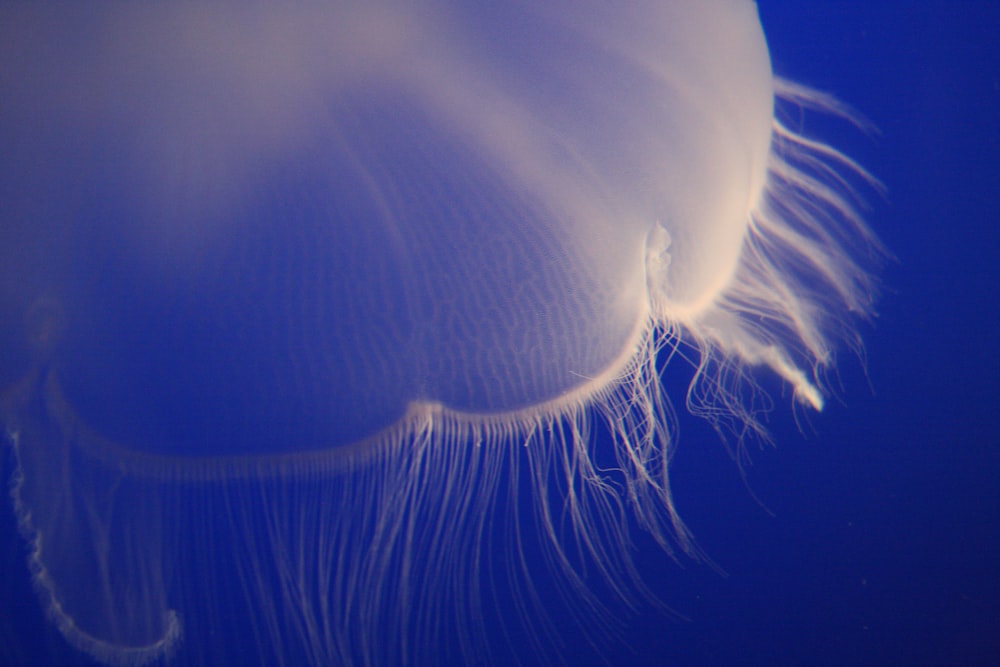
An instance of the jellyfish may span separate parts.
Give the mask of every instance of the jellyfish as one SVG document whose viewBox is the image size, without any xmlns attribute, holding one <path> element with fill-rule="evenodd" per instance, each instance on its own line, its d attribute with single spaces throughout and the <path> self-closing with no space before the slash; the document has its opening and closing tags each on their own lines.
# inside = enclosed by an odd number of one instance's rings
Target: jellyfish
<svg viewBox="0 0 1000 667">
<path fill-rule="evenodd" d="M 675 507 L 669 481 L 678 400 L 736 444 L 762 436 L 760 377 L 776 375 L 803 409 L 822 409 L 838 349 L 860 350 L 857 323 L 872 314 L 878 242 L 863 221 L 857 186 L 872 179 L 840 151 L 798 131 L 794 119 L 817 110 L 852 119 L 834 99 L 774 76 L 755 4 L 748 0 L 502 3 L 382 0 L 304 3 L 37 3 L 5 7 L 0 25 L 0 179 L 3 420 L 11 500 L 40 606 L 70 648 L 102 664 L 468 664 L 509 647 L 558 660 L 552 613 L 599 630 L 614 609 L 648 593 L 636 566 L 632 534 L 645 530 L 669 555 L 700 554 Z M 686 384 L 666 387 L 666 366 L 688 368 Z M 555 588 L 557 613 L 539 589 Z"/>
</svg>

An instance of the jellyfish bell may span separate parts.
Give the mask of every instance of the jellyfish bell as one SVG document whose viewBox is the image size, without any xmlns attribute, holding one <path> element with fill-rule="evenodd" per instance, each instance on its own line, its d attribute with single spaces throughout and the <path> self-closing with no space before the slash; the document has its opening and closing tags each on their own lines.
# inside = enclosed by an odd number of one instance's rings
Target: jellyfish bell
<svg viewBox="0 0 1000 667">
<path fill-rule="evenodd" d="M 606 609 L 584 576 L 595 567 L 610 591 L 625 599 L 639 590 L 627 526 L 637 523 L 667 549 L 695 550 L 670 495 L 671 407 L 660 379 L 661 351 L 684 343 L 699 353 L 688 405 L 713 420 L 757 426 L 739 398 L 753 366 L 766 366 L 792 385 L 798 401 L 819 409 L 835 343 L 856 341 L 849 317 L 871 313 L 872 280 L 864 265 L 878 246 L 861 222 L 847 184 L 857 167 L 833 149 L 800 136 L 775 120 L 775 98 L 840 111 L 829 99 L 774 78 L 754 3 L 735 0 L 695 1 L 478 6 L 442 2 L 272 6 L 221 3 L 5 8 L 2 26 L 0 210 L 6 211 L 2 304 L 28 331 L 2 370 L 11 379 L 0 406 L 15 464 L 10 492 L 43 608 L 71 646 L 107 664 L 144 664 L 184 651 L 184 661 L 208 661 L 237 649 L 216 640 L 253 628 L 246 659 L 324 664 L 476 659 L 491 648 L 483 637 L 492 599 L 509 583 L 523 619 L 504 618 L 545 655 L 550 643 L 534 626 L 545 612 L 533 584 L 548 573 L 566 581 L 566 596 L 585 599 L 579 622 Z M 529 536 L 541 540 L 547 555 L 537 567 L 522 551 Z M 525 484 L 534 498 L 512 518 Z"/>
</svg>

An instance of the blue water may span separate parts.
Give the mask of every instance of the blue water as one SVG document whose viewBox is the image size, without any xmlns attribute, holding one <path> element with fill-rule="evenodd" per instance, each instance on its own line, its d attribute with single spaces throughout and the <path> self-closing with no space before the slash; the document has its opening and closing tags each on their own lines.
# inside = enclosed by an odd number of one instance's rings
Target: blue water
<svg viewBox="0 0 1000 667">
<path fill-rule="evenodd" d="M 645 607 L 623 629 L 622 644 L 606 652 L 606 663 L 626 665 L 882 665 L 959 665 L 1000 663 L 1000 305 L 1000 39 L 1000 4 L 989 0 L 868 2 L 761 0 L 760 11 L 777 73 L 834 93 L 866 115 L 881 132 L 873 137 L 834 125 L 824 137 L 860 161 L 885 183 L 887 195 L 872 200 L 871 224 L 897 258 L 884 270 L 885 291 L 876 323 L 865 331 L 866 363 L 860 363 L 845 352 L 841 360 L 842 401 L 832 400 L 824 412 L 798 421 L 785 409 L 792 399 L 782 396 L 770 423 L 777 447 L 754 452 L 743 477 L 709 428 L 680 411 L 683 437 L 672 471 L 678 508 L 716 568 L 685 560 L 676 566 L 653 543 L 637 537 L 638 559 L 652 587 L 683 620 Z M 45 625 L 30 587 L 8 507 L 0 520 L 3 550 L 0 554 L 0 663 L 31 665 L 62 654 L 59 635 Z M 565 653 L 569 664 L 603 664 L 579 642 L 569 642 Z"/>
</svg>

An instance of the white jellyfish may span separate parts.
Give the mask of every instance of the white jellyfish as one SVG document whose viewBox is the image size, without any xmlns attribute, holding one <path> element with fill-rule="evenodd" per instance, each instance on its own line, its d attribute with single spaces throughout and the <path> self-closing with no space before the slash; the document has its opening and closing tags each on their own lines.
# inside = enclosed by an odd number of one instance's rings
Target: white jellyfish
<svg viewBox="0 0 1000 667">
<path fill-rule="evenodd" d="M 70 646 L 107 665 L 139 665 L 181 655 L 186 663 L 355 664 L 471 662 L 500 649 L 484 638 L 500 597 L 512 602 L 520 617 L 499 619 L 518 648 L 546 654 L 545 604 L 534 585 L 550 576 L 582 626 L 642 590 L 628 533 L 638 525 L 669 551 L 696 552 L 671 498 L 672 395 L 724 431 L 760 430 L 752 407 L 757 373 L 777 373 L 806 408 L 821 409 L 837 346 L 857 347 L 856 320 L 871 315 L 878 244 L 861 219 L 851 183 L 869 179 L 848 157 L 783 125 L 775 106 L 850 114 L 830 98 L 774 77 L 755 4 L 749 0 L 496 2 L 396 1 L 39 4 L 4 6 L 0 26 L 0 185 L 3 333 L 2 414 L 13 463 L 11 494 L 40 602 Z M 660 371 L 680 348 L 694 361 L 690 386 L 664 387 Z"/>
</svg>

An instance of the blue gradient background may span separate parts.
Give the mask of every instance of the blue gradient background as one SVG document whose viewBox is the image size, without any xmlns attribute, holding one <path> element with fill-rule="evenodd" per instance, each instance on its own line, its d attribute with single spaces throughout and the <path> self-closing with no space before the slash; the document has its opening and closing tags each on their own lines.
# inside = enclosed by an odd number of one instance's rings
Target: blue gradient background
<svg viewBox="0 0 1000 667">
<path fill-rule="evenodd" d="M 770 424 L 778 447 L 755 451 L 744 479 L 708 426 L 681 412 L 681 442 L 672 473 L 678 507 L 705 551 L 726 574 L 694 562 L 671 563 L 650 540 L 638 535 L 639 560 L 654 590 L 687 621 L 644 610 L 627 625 L 622 645 L 606 652 L 606 663 L 628 665 L 979 665 L 1000 663 L 1000 224 L 1000 3 L 990 0 L 760 1 L 760 11 L 777 74 L 829 91 L 861 111 L 882 131 L 870 138 L 839 125 L 816 124 L 816 130 L 867 167 L 888 186 L 885 199 L 872 198 L 871 223 L 897 258 L 884 271 L 885 292 L 876 324 L 865 331 L 868 360 L 864 366 L 845 354 L 841 361 L 842 401 L 832 400 L 824 412 L 797 423 L 788 409 L 790 395 L 780 396 Z M 31 590 L 8 506 L 0 519 L 0 656 L 1 664 L 33 664 L 62 655 L 57 634 L 45 625 Z M 570 640 L 566 655 L 569 664 L 605 664 L 599 659 Z"/>
</svg>

